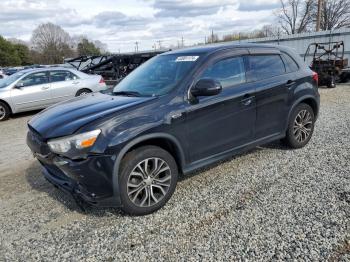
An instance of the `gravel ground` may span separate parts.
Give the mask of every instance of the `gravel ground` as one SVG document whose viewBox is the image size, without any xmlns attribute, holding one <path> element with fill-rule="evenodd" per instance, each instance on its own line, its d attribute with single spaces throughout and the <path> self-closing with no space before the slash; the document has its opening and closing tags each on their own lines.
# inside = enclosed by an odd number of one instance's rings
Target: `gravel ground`
<svg viewBox="0 0 350 262">
<path fill-rule="evenodd" d="M 277 143 L 266 145 L 181 179 L 174 195 L 165 207 L 154 214 L 143 217 L 128 217 L 112 209 L 91 209 L 84 213 L 80 211 L 71 198 L 53 187 L 42 176 L 37 161 L 33 159 L 25 144 L 26 122 L 32 115 L 21 115 L 0 124 L 1 135 L 0 140 L 0 261 L 63 260 L 76 261 L 171 260 L 191 261 L 204 260 L 315 260 L 350 261 L 350 85 L 343 85 L 333 89 L 320 89 L 322 107 L 313 138 L 306 148 L 298 150 L 289 150 Z"/>
</svg>

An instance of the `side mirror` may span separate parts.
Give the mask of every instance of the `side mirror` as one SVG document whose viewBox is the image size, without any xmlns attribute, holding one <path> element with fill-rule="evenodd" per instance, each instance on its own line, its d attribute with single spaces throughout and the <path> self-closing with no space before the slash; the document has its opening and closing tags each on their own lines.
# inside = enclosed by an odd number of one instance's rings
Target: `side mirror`
<svg viewBox="0 0 350 262">
<path fill-rule="evenodd" d="M 14 88 L 18 89 L 22 89 L 24 87 L 24 83 L 22 82 L 17 83 L 14 87 Z"/>
<path fill-rule="evenodd" d="M 222 90 L 222 88 L 221 83 L 213 79 L 200 79 L 191 90 L 191 94 L 195 97 L 202 96 L 213 96 L 219 94 Z"/>
</svg>

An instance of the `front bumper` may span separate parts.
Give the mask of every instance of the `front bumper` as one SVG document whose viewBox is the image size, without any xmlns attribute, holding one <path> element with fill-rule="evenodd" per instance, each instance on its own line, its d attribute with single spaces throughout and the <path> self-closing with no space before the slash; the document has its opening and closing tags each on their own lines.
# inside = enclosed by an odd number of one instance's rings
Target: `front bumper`
<svg viewBox="0 0 350 262">
<path fill-rule="evenodd" d="M 113 183 L 114 157 L 107 155 L 91 155 L 84 159 L 74 160 L 57 155 L 49 151 L 47 144 L 38 137 L 38 135 L 28 131 L 27 139 L 27 143 L 35 156 L 43 167 L 43 174 L 48 181 L 65 192 L 69 193 L 76 199 L 80 199 L 92 205 L 104 207 L 116 207 L 120 206 L 120 198 L 113 187 Z"/>
</svg>

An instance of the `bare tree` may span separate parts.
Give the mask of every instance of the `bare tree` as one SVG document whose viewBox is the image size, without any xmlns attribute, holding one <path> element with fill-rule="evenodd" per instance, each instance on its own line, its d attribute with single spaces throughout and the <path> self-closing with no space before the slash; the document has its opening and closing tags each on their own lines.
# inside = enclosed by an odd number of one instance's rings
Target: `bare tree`
<svg viewBox="0 0 350 262">
<path fill-rule="evenodd" d="M 283 31 L 287 34 L 293 34 L 305 32 L 309 30 L 309 28 L 313 21 L 313 16 L 314 0 L 280 0 L 281 4 L 281 9 L 277 12 L 278 21 Z"/>
<path fill-rule="evenodd" d="M 271 25 L 265 25 L 261 28 L 260 32 L 261 31 L 263 35 L 263 37 L 278 37 L 280 34 L 280 28 L 278 26 L 270 24 Z"/>
<path fill-rule="evenodd" d="M 322 10 L 321 21 L 320 26 L 321 30 L 331 30 L 350 26 L 350 0 L 324 0 L 322 6 Z M 316 13 L 314 13 L 314 16 L 316 16 Z"/>
<path fill-rule="evenodd" d="M 68 57 L 73 55 L 73 51 L 71 47 L 71 39 L 68 33 L 59 26 L 51 23 L 42 24 L 37 27 L 33 32 L 31 40 L 34 50 L 38 52 L 43 55 L 43 60 L 47 63 L 62 63 L 64 57 Z"/>
</svg>

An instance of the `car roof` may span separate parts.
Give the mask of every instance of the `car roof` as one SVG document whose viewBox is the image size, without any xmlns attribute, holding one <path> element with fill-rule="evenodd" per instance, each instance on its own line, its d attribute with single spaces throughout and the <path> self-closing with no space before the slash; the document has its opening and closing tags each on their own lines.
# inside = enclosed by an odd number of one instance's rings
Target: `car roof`
<svg viewBox="0 0 350 262">
<path fill-rule="evenodd" d="M 40 68 L 32 68 L 20 70 L 20 71 L 25 73 L 29 72 L 33 73 L 31 72 L 36 72 L 40 71 L 40 72 L 44 71 L 59 70 L 72 70 L 77 71 L 76 69 L 68 67 L 42 67 Z"/>
<path fill-rule="evenodd" d="M 213 44 L 198 46 L 181 49 L 170 51 L 164 54 L 207 54 L 215 52 L 222 50 L 240 48 L 266 48 L 285 49 L 280 47 L 282 46 L 265 44 L 245 43 L 221 43 L 217 44 Z"/>
</svg>

